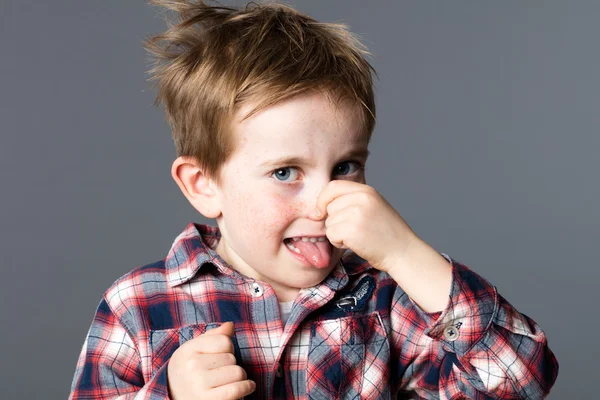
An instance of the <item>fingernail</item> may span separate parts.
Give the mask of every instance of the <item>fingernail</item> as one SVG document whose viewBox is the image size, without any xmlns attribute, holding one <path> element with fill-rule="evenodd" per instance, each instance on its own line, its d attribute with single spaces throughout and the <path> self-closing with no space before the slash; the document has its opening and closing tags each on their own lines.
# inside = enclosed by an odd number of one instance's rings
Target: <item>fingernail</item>
<svg viewBox="0 0 600 400">
<path fill-rule="evenodd" d="M 313 213 L 314 216 L 316 217 L 320 217 L 321 215 L 321 213 L 319 209 L 317 208 L 316 207 Z"/>
</svg>

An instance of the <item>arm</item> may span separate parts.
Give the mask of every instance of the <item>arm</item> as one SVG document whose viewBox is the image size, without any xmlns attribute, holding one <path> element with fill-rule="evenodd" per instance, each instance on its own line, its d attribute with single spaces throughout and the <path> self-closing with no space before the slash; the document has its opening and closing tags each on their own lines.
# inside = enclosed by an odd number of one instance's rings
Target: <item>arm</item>
<svg viewBox="0 0 600 400">
<path fill-rule="evenodd" d="M 393 207 L 374 189 L 362 183 L 343 180 L 332 180 L 319 195 L 315 211 L 311 218 L 317 220 L 325 218 L 326 234 L 330 242 L 337 248 L 349 248 L 375 268 L 387 273 L 398 285 L 390 312 L 392 346 L 397 360 L 396 370 L 392 378 L 400 388 L 416 392 L 426 398 L 515 398 L 540 399 L 550 391 L 558 372 L 558 364 L 547 344 L 546 337 L 533 320 L 521 314 L 496 293 L 496 288 L 463 265 L 447 260 L 418 237 Z"/>
<path fill-rule="evenodd" d="M 163 365 L 149 382 L 144 381 L 141 365 L 141 358 L 137 346 L 129 333 L 110 308 L 104 298 L 100 303 L 78 359 L 77 365 L 71 388 L 69 399 L 124 399 L 149 400 L 168 399 L 167 382 L 167 364 Z"/>
<path fill-rule="evenodd" d="M 465 266 L 450 259 L 441 268 L 451 267 L 450 297 L 445 296 L 446 307 L 437 312 L 425 312 L 409 293 L 416 293 L 422 297 L 435 293 L 425 289 L 427 283 L 416 278 L 410 282 L 397 277 L 401 275 L 417 277 L 419 273 L 409 270 L 409 265 L 416 269 L 423 266 L 416 262 L 404 262 L 402 267 L 395 270 L 390 269 L 390 274 L 398 284 L 403 284 L 406 288 L 399 286 L 391 312 L 392 341 L 397 361 L 397 377 L 402 389 L 412 390 L 426 398 L 453 398 L 461 394 L 471 399 L 542 399 L 549 393 L 558 373 L 558 362 L 548 346 L 545 334 L 533 320 L 520 313 L 498 294 L 495 287 Z M 421 261 L 429 259 L 431 264 L 424 266 L 425 271 L 433 271 L 435 257 L 422 248 Z"/>
</svg>

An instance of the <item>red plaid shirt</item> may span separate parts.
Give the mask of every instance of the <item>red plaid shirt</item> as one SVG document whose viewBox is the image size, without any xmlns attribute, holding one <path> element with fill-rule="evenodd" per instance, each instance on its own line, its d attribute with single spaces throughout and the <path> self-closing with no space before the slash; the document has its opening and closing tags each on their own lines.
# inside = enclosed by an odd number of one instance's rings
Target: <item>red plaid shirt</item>
<svg viewBox="0 0 600 400">
<path fill-rule="evenodd" d="M 389 275 L 375 269 L 350 251 L 320 285 L 301 290 L 295 301 L 287 324 L 282 326 L 277 297 L 269 285 L 243 276 L 228 266 L 213 250 L 221 236 L 217 228 L 191 223 L 176 239 L 165 259 L 136 269 L 117 280 L 105 293 L 99 305 L 81 352 L 72 384 L 70 399 L 168 399 L 166 367 L 170 357 L 181 344 L 226 321 L 233 321 L 235 326 L 233 341 L 237 360 L 257 386 L 250 398 L 351 399 L 387 399 L 392 398 L 459 399 L 540 399 L 550 391 L 558 372 L 558 364 L 548 345 L 544 333 L 532 319 L 520 313 L 498 294 L 495 287 L 463 265 L 443 254 L 453 266 L 453 281 L 447 308 L 439 313 L 426 313 L 415 304 Z"/>
</svg>

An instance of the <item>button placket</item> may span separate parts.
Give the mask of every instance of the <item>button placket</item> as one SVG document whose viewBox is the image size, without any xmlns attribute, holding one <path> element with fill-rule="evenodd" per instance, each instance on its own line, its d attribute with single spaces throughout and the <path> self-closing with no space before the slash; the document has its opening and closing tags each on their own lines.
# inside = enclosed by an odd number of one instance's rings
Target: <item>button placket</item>
<svg viewBox="0 0 600 400">
<path fill-rule="evenodd" d="M 445 339 L 452 342 L 457 340 L 459 336 L 459 332 L 456 326 L 452 325 L 446 327 L 443 332 Z"/>
<path fill-rule="evenodd" d="M 254 297 L 260 297 L 263 295 L 264 291 L 261 285 L 256 282 L 253 282 L 251 286 L 251 295 Z"/>
</svg>

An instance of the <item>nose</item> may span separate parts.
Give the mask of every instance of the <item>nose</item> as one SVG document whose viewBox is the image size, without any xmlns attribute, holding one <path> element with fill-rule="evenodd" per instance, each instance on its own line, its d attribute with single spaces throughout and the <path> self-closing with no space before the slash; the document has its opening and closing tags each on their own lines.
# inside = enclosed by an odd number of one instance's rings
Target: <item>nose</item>
<svg viewBox="0 0 600 400">
<path fill-rule="evenodd" d="M 318 198 L 323 190 L 331 180 L 331 176 L 326 176 L 313 179 L 308 183 L 306 184 L 302 194 L 302 216 L 308 217 L 313 214 L 316 207 Z"/>
</svg>

